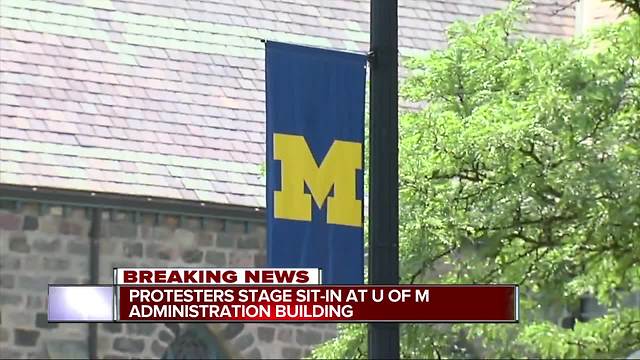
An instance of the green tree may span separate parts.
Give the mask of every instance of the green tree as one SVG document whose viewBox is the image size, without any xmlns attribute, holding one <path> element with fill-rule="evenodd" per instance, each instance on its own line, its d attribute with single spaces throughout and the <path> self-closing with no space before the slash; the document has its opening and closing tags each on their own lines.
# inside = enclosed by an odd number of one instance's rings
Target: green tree
<svg viewBox="0 0 640 360">
<path fill-rule="evenodd" d="M 600 357 L 623 356 L 640 347 L 640 309 L 620 306 L 621 294 L 640 290 L 640 26 L 638 14 L 617 25 L 609 25 L 583 38 L 544 41 L 524 36 L 516 30 L 524 20 L 520 7 L 515 6 L 484 17 L 474 24 L 457 23 L 449 29 L 448 48 L 409 60 L 406 65 L 413 73 L 403 85 L 401 95 L 408 100 L 425 104 L 421 109 L 403 114 L 400 126 L 400 203 L 401 272 L 404 283 L 517 283 L 521 285 L 521 323 L 505 325 L 489 324 L 428 325 L 406 324 L 401 327 L 402 357 L 425 358 L 476 356 L 515 357 Z M 314 358 L 366 357 L 366 324 L 341 325 L 340 336 L 313 351 Z M 605 316 L 565 329 L 548 320 L 549 313 L 560 305 L 572 309 L 583 295 L 593 296 L 610 310 Z"/>
<path fill-rule="evenodd" d="M 621 9 L 621 14 L 631 13 L 635 13 L 636 15 L 640 15 L 640 0 L 606 0 L 615 4 L 611 5 L 613 6 L 617 6 Z"/>
</svg>

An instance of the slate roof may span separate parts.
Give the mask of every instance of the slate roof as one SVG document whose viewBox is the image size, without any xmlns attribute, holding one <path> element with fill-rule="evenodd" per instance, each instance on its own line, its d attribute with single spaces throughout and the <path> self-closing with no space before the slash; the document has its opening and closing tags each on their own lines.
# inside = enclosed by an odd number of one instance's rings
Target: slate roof
<svg viewBox="0 0 640 360">
<path fill-rule="evenodd" d="M 258 40 L 266 39 L 346 50 L 367 52 L 368 48 L 369 1 L 351 0 L 291 0 L 287 1 L 243 0 L 194 1 L 190 0 L 16 0 L 0 2 L 0 183 L 188 200 L 255 207 L 264 207 L 263 180 L 260 175 L 265 150 L 263 44 Z M 506 5 L 506 1 L 453 0 L 449 1 L 401 0 L 399 11 L 401 55 L 407 55 L 443 46 L 444 30 L 453 20 L 473 18 Z M 574 26 L 573 10 L 569 8 L 553 15 L 560 7 L 557 0 L 537 1 L 532 11 L 533 21 L 526 28 L 533 33 L 552 36 L 572 35 Z"/>
</svg>

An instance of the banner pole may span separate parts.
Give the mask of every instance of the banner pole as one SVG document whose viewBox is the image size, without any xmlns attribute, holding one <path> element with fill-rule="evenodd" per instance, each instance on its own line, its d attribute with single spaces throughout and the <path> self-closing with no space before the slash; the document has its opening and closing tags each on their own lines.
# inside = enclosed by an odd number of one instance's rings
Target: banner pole
<svg viewBox="0 0 640 360">
<path fill-rule="evenodd" d="M 398 233 L 398 29 L 397 0 L 371 0 L 370 43 L 370 120 L 369 217 L 369 284 L 399 284 Z M 370 359 L 396 359 L 400 357 L 399 336 L 399 323 L 370 323 L 368 327 L 368 354 Z"/>
</svg>

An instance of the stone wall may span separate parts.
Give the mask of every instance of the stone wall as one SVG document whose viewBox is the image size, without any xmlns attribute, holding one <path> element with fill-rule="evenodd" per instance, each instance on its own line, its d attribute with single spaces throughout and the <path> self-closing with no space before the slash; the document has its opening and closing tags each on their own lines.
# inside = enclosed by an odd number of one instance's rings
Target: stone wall
<svg viewBox="0 0 640 360">
<path fill-rule="evenodd" d="M 47 285 L 89 283 L 89 234 L 91 218 L 89 209 L 30 203 L 23 204 L 3 201 L 0 210 L 0 358 L 86 358 L 88 354 L 88 324 L 51 324 L 47 322 Z M 99 259 L 100 283 L 111 284 L 113 267 L 134 266 L 178 266 L 247 267 L 260 266 L 265 263 L 265 224 L 209 218 L 194 218 L 122 211 L 102 211 Z M 315 344 L 335 336 L 335 326 L 322 324 L 210 324 L 209 328 L 232 356 L 240 358 L 297 358 L 307 355 Z M 184 325 L 168 324 L 99 324 L 97 352 L 100 358 L 160 358 Z"/>
<path fill-rule="evenodd" d="M 576 34 L 586 34 L 589 30 L 602 25 L 620 21 L 625 18 L 620 16 L 621 7 L 613 7 L 614 1 L 593 0 L 579 0 L 576 12 Z"/>
</svg>

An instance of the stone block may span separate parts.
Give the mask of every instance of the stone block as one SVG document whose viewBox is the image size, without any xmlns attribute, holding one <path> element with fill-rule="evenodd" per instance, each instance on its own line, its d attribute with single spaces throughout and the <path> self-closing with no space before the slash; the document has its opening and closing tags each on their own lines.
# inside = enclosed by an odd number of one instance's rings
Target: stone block
<svg viewBox="0 0 640 360">
<path fill-rule="evenodd" d="M 126 353 L 138 354 L 144 352 L 145 343 L 143 339 L 139 339 L 126 337 L 119 337 L 114 340 L 113 346 L 115 350 Z"/>
<path fill-rule="evenodd" d="M 253 334 L 249 333 L 245 333 L 237 338 L 234 342 L 234 349 L 237 351 L 243 351 L 247 349 L 253 344 L 255 339 L 254 338 Z"/>
<path fill-rule="evenodd" d="M 227 248 L 229 249 L 236 248 L 236 244 L 238 236 L 237 234 L 219 233 L 217 236 L 216 243 L 217 247 L 222 248 Z"/>
<path fill-rule="evenodd" d="M 123 325 L 119 323 L 105 323 L 103 324 L 102 325 L 102 329 L 107 332 L 112 333 L 118 333 L 122 332 Z"/>
<path fill-rule="evenodd" d="M 47 271 L 62 271 L 66 270 L 70 268 L 70 261 L 67 259 L 48 257 L 44 257 L 43 259 L 42 268 Z"/>
<path fill-rule="evenodd" d="M 154 227 L 153 230 L 153 238 L 157 240 L 167 240 L 172 238 L 173 236 L 173 230 L 169 228 L 165 227 Z"/>
<path fill-rule="evenodd" d="M 131 221 L 133 213 L 129 211 L 125 211 L 113 210 L 111 213 L 111 220 L 114 222 L 119 222 L 117 223 Z"/>
<path fill-rule="evenodd" d="M 2 288 L 9 289 L 14 287 L 15 285 L 15 277 L 13 274 L 9 274 L 1 273 L 0 276 L 0 288 Z"/>
<path fill-rule="evenodd" d="M 143 244 L 141 243 L 124 242 L 123 245 L 123 252 L 126 257 L 142 257 L 143 255 Z"/>
<path fill-rule="evenodd" d="M 45 216 L 39 218 L 39 230 L 44 233 L 54 235 L 58 235 L 60 234 L 59 230 L 60 226 L 60 217 L 54 216 Z"/>
<path fill-rule="evenodd" d="M 32 244 L 33 250 L 44 253 L 50 253 L 59 251 L 61 247 L 61 241 L 59 238 L 47 237 L 49 238 L 39 237 L 33 240 Z"/>
<path fill-rule="evenodd" d="M 176 323 L 164 323 L 165 327 L 172 333 L 174 337 L 177 337 L 181 332 L 180 326 Z"/>
<path fill-rule="evenodd" d="M 22 354 L 22 352 L 17 350 L 17 349 L 5 347 L 3 346 L 4 347 L 0 347 L 0 359 L 17 359 L 21 358 Z"/>
<path fill-rule="evenodd" d="M 109 224 L 109 234 L 113 237 L 131 239 L 137 238 L 138 232 L 138 227 L 136 224 L 123 222 L 121 223 L 113 223 Z"/>
<path fill-rule="evenodd" d="M 49 323 L 48 321 L 48 317 L 47 313 L 37 313 L 36 316 L 35 320 L 35 324 L 37 328 L 47 329 L 51 329 L 59 327 L 57 323 Z"/>
<path fill-rule="evenodd" d="M 266 266 L 267 260 L 267 258 L 265 254 L 259 253 L 261 254 L 256 254 L 254 259 L 254 263 L 256 267 L 262 267 Z"/>
<path fill-rule="evenodd" d="M 214 245 L 214 233 L 201 232 L 196 235 L 196 242 L 198 247 L 213 247 Z"/>
<path fill-rule="evenodd" d="M 31 272 L 41 270 L 42 256 L 43 255 L 37 254 L 31 254 L 27 255 L 22 258 L 23 264 L 23 269 L 28 271 L 26 272 Z"/>
<path fill-rule="evenodd" d="M 157 325 L 153 323 L 136 323 L 132 324 L 127 324 L 127 332 L 131 334 L 142 335 L 150 336 L 150 335 L 154 334 L 155 331 L 157 327 Z"/>
<path fill-rule="evenodd" d="M 226 340 L 230 340 L 234 338 L 240 334 L 244 328 L 244 324 L 240 323 L 229 323 L 224 329 L 221 333 L 222 338 Z"/>
<path fill-rule="evenodd" d="M 298 359 L 300 358 L 302 353 L 300 349 L 299 348 L 289 347 L 284 347 L 282 350 L 282 356 L 283 358 L 294 359 Z"/>
<path fill-rule="evenodd" d="M 145 225 L 150 227 L 156 224 L 156 214 L 154 213 L 141 213 L 140 218 L 140 222 Z"/>
<path fill-rule="evenodd" d="M 29 253 L 31 249 L 30 245 L 28 244 L 27 239 L 25 235 L 13 235 L 9 240 L 9 250 L 14 252 L 23 253 Z"/>
<path fill-rule="evenodd" d="M 269 343 L 273 342 L 273 341 L 275 337 L 275 328 L 271 327 L 258 327 L 257 332 L 258 338 L 260 341 Z"/>
<path fill-rule="evenodd" d="M 159 341 L 154 339 L 151 345 L 151 351 L 154 356 L 159 359 L 163 356 L 166 350 L 167 346 L 163 344 Z"/>
<path fill-rule="evenodd" d="M 174 228 L 174 229 L 179 226 L 180 222 L 180 218 L 179 216 L 169 215 L 165 215 L 162 220 L 163 224 L 170 228 Z"/>
<path fill-rule="evenodd" d="M 246 232 L 247 228 L 246 222 L 244 221 L 229 220 L 225 220 L 225 224 L 224 231 L 228 233 L 239 233 L 241 234 Z"/>
<path fill-rule="evenodd" d="M 38 218 L 34 216 L 25 216 L 23 219 L 23 225 L 22 227 L 24 231 L 33 231 L 38 229 Z"/>
<path fill-rule="evenodd" d="M 31 328 L 34 323 L 35 316 L 32 312 L 28 312 L 20 310 L 15 311 L 9 311 L 4 313 L 3 315 L 6 315 L 6 321 L 14 326 L 27 328 Z"/>
<path fill-rule="evenodd" d="M 287 343 L 291 342 L 293 338 L 293 333 L 292 329 L 288 328 L 280 328 L 278 331 L 277 338 L 279 341 Z"/>
<path fill-rule="evenodd" d="M 262 356 L 259 348 L 255 347 L 257 348 L 254 348 L 246 354 L 246 358 L 249 359 L 262 359 Z"/>
<path fill-rule="evenodd" d="M 0 269 L 13 270 L 13 271 L 18 270 L 19 270 L 20 266 L 20 259 L 16 257 L 8 255 L 9 254 L 0 254 Z"/>
<path fill-rule="evenodd" d="M 23 203 L 22 204 L 21 213 L 25 215 L 35 216 L 35 217 L 39 216 L 40 212 L 40 204 L 42 203 L 36 202 L 25 202 Z"/>
<path fill-rule="evenodd" d="M 172 242 L 177 243 L 180 248 L 184 249 L 188 249 L 196 247 L 196 243 L 195 234 L 191 231 L 183 229 L 177 229 L 174 234 Z"/>
<path fill-rule="evenodd" d="M 237 251 L 231 253 L 229 257 L 229 267 L 255 267 L 254 260 L 254 256 L 252 253 L 244 251 L 243 252 Z"/>
<path fill-rule="evenodd" d="M 202 219 L 198 217 L 187 217 L 183 219 L 182 223 L 182 227 L 186 229 L 191 230 L 197 231 L 201 229 L 202 227 Z"/>
<path fill-rule="evenodd" d="M 120 256 L 121 252 L 120 251 L 121 249 L 120 242 L 113 239 L 101 239 L 99 246 L 99 252 L 101 256 L 105 255 L 109 255 Z M 87 242 L 87 250 L 86 257 L 89 253 L 89 245 Z"/>
<path fill-rule="evenodd" d="M 160 248 L 159 244 L 158 244 L 154 242 L 146 242 L 144 245 L 144 256 L 147 258 L 152 258 L 150 259 L 156 258 L 157 253 L 159 248 Z"/>
<path fill-rule="evenodd" d="M 79 207 L 74 207 L 69 210 L 67 216 L 69 219 L 73 219 L 79 222 L 88 222 L 92 215 L 91 210 L 87 208 Z"/>
<path fill-rule="evenodd" d="M 225 221 L 221 219 L 211 218 L 206 218 L 204 224 L 204 229 L 208 231 L 217 232 L 223 231 L 225 226 Z"/>
<path fill-rule="evenodd" d="M 171 260 L 175 257 L 174 255 L 175 251 L 173 249 L 167 248 L 162 248 L 158 250 L 156 254 L 156 258 L 162 260 Z"/>
<path fill-rule="evenodd" d="M 0 229 L 4 230 L 13 231 L 19 230 L 21 227 L 21 220 L 22 220 L 20 216 L 10 213 L 0 213 Z"/>
<path fill-rule="evenodd" d="M 29 276 L 19 276 L 17 279 L 17 288 L 44 293 L 47 293 L 49 280 L 47 276 L 41 276 L 37 277 Z"/>
<path fill-rule="evenodd" d="M 227 256 L 224 252 L 212 250 L 208 250 L 206 253 L 205 259 L 206 263 L 213 265 L 220 266 L 226 266 L 227 264 Z"/>
<path fill-rule="evenodd" d="M 10 333 L 8 329 L 4 328 L 0 328 L 0 343 L 4 343 L 8 342 L 10 337 Z"/>
<path fill-rule="evenodd" d="M 163 329 L 159 331 L 158 337 L 162 342 L 167 343 L 167 344 L 172 342 L 175 338 L 175 337 L 172 332 L 167 329 Z"/>
<path fill-rule="evenodd" d="M 152 226 L 146 224 L 143 224 L 139 225 L 139 235 L 141 239 L 153 239 L 153 230 Z"/>
<path fill-rule="evenodd" d="M 61 234 L 68 235 L 74 235 L 78 236 L 87 235 L 88 231 L 85 231 L 84 226 L 75 222 L 71 221 L 63 220 L 59 225 L 59 231 Z"/>
<path fill-rule="evenodd" d="M 173 251 L 167 244 L 149 243 L 146 246 L 146 257 L 153 259 L 167 260 L 171 260 L 173 256 Z"/>
<path fill-rule="evenodd" d="M 46 342 L 46 350 L 49 358 L 56 359 L 88 359 L 88 349 L 86 340 L 60 339 L 48 339 Z"/>
<path fill-rule="evenodd" d="M 38 295 L 27 295 L 26 300 L 26 305 L 27 309 L 38 310 L 43 310 L 44 308 L 44 301 L 42 297 Z"/>
<path fill-rule="evenodd" d="M 189 249 L 191 250 L 187 250 L 183 251 L 182 256 L 182 260 L 187 263 L 198 263 L 202 262 L 203 258 L 203 251 L 198 249 Z"/>
<path fill-rule="evenodd" d="M 87 274 L 89 273 L 89 265 L 88 256 L 87 258 L 83 258 L 73 262 L 73 267 L 76 271 L 76 273 Z"/>
<path fill-rule="evenodd" d="M 266 226 L 264 223 L 250 222 L 248 225 L 248 233 L 251 234 L 255 235 L 259 237 L 266 238 Z"/>
<path fill-rule="evenodd" d="M 69 254 L 79 255 L 83 255 L 87 256 L 90 252 L 90 248 L 89 239 L 85 239 L 81 240 L 69 240 L 66 247 Z M 100 243 L 101 249 L 101 254 L 102 252 L 103 242 Z"/>
<path fill-rule="evenodd" d="M 14 344 L 18 346 L 34 346 L 37 344 L 40 334 L 40 332 L 36 330 L 14 329 Z"/>
<path fill-rule="evenodd" d="M 5 291 L 1 291 L 3 292 L 0 292 L 0 305 L 3 306 L 11 305 L 16 306 L 22 304 L 23 300 L 23 296 L 19 294 L 9 293 Z"/>
<path fill-rule="evenodd" d="M 258 237 L 253 235 L 244 235 L 246 236 L 241 236 L 238 240 L 237 247 L 240 249 L 262 249 L 261 245 L 263 245 Z"/>
<path fill-rule="evenodd" d="M 107 353 L 112 351 L 113 336 L 110 334 L 105 333 L 100 329 L 98 329 L 98 333 L 97 346 L 96 350 L 100 357 L 102 354 Z"/>
<path fill-rule="evenodd" d="M 319 344 L 322 340 L 322 335 L 319 331 L 311 330 L 296 330 L 296 342 L 301 345 L 314 345 Z"/>
</svg>

